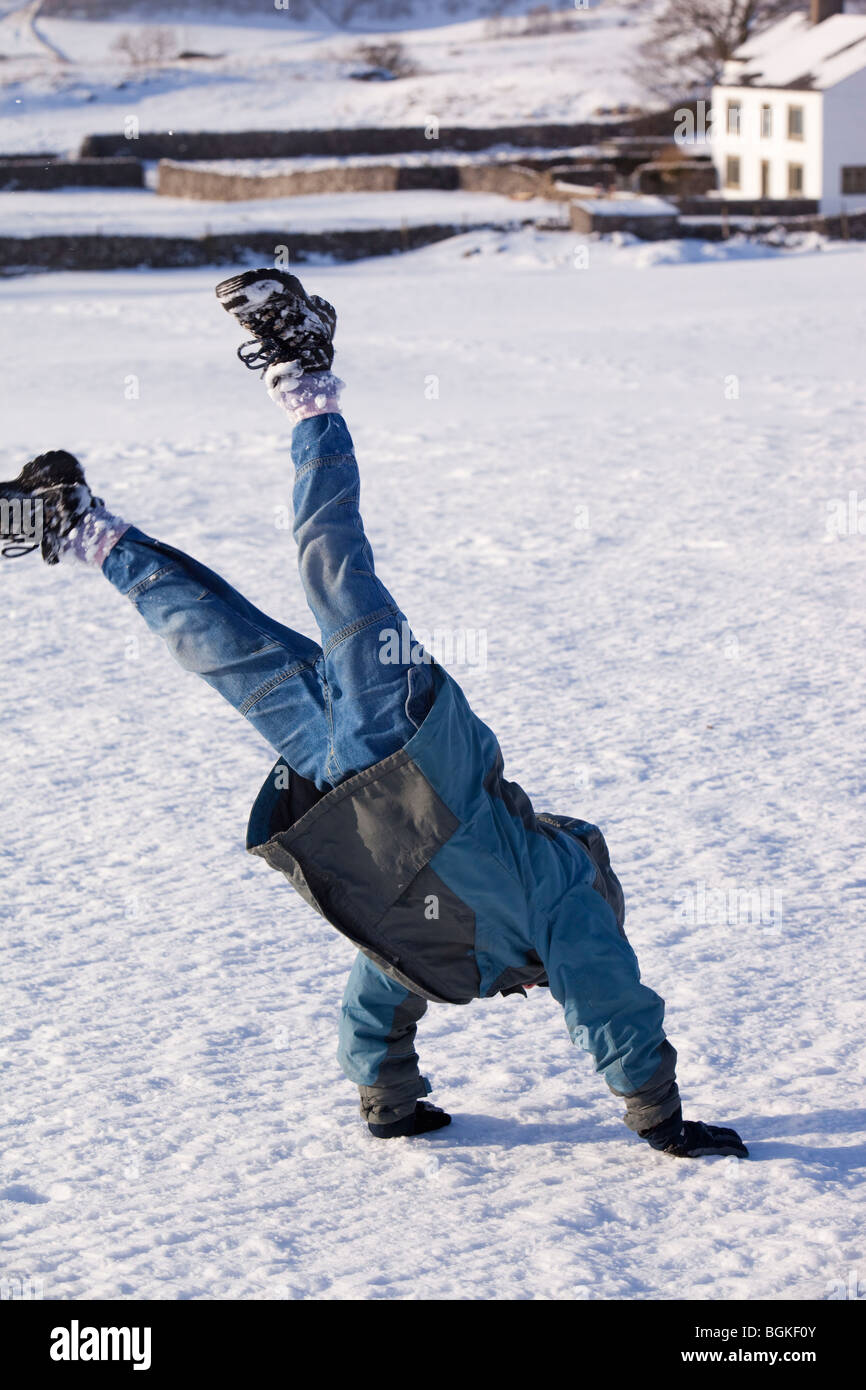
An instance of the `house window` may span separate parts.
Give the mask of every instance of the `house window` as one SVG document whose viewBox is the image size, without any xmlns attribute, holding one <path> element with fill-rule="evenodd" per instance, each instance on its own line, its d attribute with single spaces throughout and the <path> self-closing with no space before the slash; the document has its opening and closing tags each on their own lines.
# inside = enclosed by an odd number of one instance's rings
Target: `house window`
<svg viewBox="0 0 866 1390">
<path fill-rule="evenodd" d="M 761 160 L 761 198 L 766 199 L 771 196 L 771 175 L 770 162 L 767 160 Z"/>
<path fill-rule="evenodd" d="M 841 193 L 846 194 L 866 194 L 866 166 L 848 166 L 841 169 Z"/>
<path fill-rule="evenodd" d="M 794 140 L 802 140 L 804 137 L 804 107 L 792 105 L 788 107 L 788 138 Z"/>
<path fill-rule="evenodd" d="M 739 135 L 741 128 L 741 105 L 737 102 L 728 102 L 727 107 L 727 133 L 734 135 Z"/>
<path fill-rule="evenodd" d="M 728 156 L 726 162 L 726 174 L 725 183 L 727 188 L 736 189 L 740 189 L 741 173 L 741 162 L 739 157 L 733 156 Z"/>
<path fill-rule="evenodd" d="M 772 138 L 773 130 L 773 108 L 769 105 L 765 105 L 761 106 L 760 127 L 761 138 Z"/>
<path fill-rule="evenodd" d="M 788 194 L 793 197 L 802 195 L 804 187 L 804 170 L 801 164 L 790 163 L 788 166 Z"/>
</svg>

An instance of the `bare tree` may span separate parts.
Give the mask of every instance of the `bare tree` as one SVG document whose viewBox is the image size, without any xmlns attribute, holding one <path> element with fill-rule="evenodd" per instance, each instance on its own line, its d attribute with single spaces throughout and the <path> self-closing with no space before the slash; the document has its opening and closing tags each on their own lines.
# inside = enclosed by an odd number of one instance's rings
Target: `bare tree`
<svg viewBox="0 0 866 1390">
<path fill-rule="evenodd" d="M 719 77 L 724 64 L 734 51 L 752 35 L 790 13 L 809 9 L 806 0 L 664 0 L 651 23 L 648 36 L 640 48 L 634 75 L 647 92 L 668 100 L 705 95 Z"/>
</svg>

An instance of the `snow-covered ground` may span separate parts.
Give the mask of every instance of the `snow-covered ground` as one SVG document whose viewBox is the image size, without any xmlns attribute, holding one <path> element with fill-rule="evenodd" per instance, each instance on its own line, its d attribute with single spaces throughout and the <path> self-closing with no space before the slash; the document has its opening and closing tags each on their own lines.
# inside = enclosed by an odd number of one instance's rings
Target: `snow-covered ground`
<svg viewBox="0 0 866 1390">
<path fill-rule="evenodd" d="M 504 226 L 540 218 L 568 218 L 564 203 L 540 199 L 514 200 L 495 194 L 427 189 L 390 192 L 321 194 L 226 203 L 158 196 L 146 189 L 93 189 L 0 193 L 0 229 L 7 236 L 70 235 L 74 234 L 191 236 L 257 230 L 304 232 L 435 224 L 477 226 L 487 223 Z"/>
<path fill-rule="evenodd" d="M 455 1123 L 436 1140 L 379 1144 L 367 1135 L 335 1060 L 335 1026 L 352 948 L 242 848 L 247 811 L 272 758 L 253 731 L 200 682 L 178 670 L 102 577 L 20 559 L 0 567 L 3 770 L 0 827 L 4 955 L 1 1202 L 7 1237 L 0 1274 L 41 1281 L 46 1298 L 814 1299 L 863 1265 L 866 1058 L 863 1049 L 864 663 L 864 357 L 863 248 L 743 258 L 717 247 L 694 264 L 672 264 L 683 249 L 593 244 L 576 255 L 569 238 L 469 236 L 403 258 L 315 270 L 308 282 L 339 306 L 338 365 L 361 461 L 366 519 L 381 571 L 420 630 L 486 632 L 487 664 L 454 668 L 536 805 L 600 821 L 629 897 L 628 926 L 647 980 L 666 995 L 688 1114 L 737 1125 L 752 1149 L 751 1161 L 672 1162 L 633 1140 L 547 993 L 430 1011 L 418 1034 L 423 1063 Z M 96 489 L 137 524 L 193 551 L 289 624 L 309 629 L 283 512 L 289 495 L 287 430 L 256 377 L 234 359 L 235 334 L 212 295 L 212 272 L 29 276 L 4 283 L 1 471 L 11 476 L 31 453 L 59 444 L 80 452 Z"/>
<path fill-rule="evenodd" d="M 489 22 L 480 19 L 409 29 L 398 34 L 417 73 L 386 82 L 357 81 L 348 74 L 363 67 L 355 49 L 376 34 L 330 32 L 294 24 L 290 12 L 265 7 L 242 23 L 217 23 L 204 7 L 199 20 L 125 18 L 109 22 L 40 19 L 40 30 L 71 60 L 66 66 L 38 49 L 25 32 L 15 43 L 0 25 L 0 52 L 5 52 L 0 91 L 0 152 L 74 151 L 87 133 L 125 131 L 129 117 L 137 117 L 141 131 L 263 129 L 396 125 L 488 125 L 590 119 L 598 109 L 644 101 L 631 74 L 634 52 L 645 33 L 648 8 L 605 3 L 574 10 L 574 32 L 537 36 L 497 37 Z M 143 42 L 134 35 L 156 29 L 167 32 L 168 55 L 190 49 L 217 57 L 179 62 L 170 56 L 149 71 L 131 66 L 113 47 L 122 36 L 132 34 L 134 48 Z M 523 21 L 512 17 L 499 26 L 505 35 L 517 30 Z"/>
<path fill-rule="evenodd" d="M 520 163 L 534 158 L 545 158 L 552 163 L 550 146 L 518 146 L 501 143 L 478 151 L 460 151 L 433 148 L 394 154 L 343 156 L 307 156 L 267 159 L 178 160 L 170 162 L 202 171 L 248 176 L 268 176 L 285 173 L 352 167 L 398 166 L 402 167 L 459 166 Z M 590 161 L 603 158 L 603 146 L 596 145 L 560 146 L 555 153 L 562 161 L 578 159 Z M 156 161 L 146 165 L 147 177 L 155 188 L 157 181 Z"/>
</svg>

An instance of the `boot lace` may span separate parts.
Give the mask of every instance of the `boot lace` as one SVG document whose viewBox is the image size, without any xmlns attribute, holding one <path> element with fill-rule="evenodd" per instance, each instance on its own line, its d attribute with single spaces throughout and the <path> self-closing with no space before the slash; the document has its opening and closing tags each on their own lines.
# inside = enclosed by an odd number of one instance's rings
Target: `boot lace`
<svg viewBox="0 0 866 1390">
<path fill-rule="evenodd" d="M 290 318 L 292 311 L 291 305 L 276 300 L 244 313 L 244 326 L 257 336 L 237 348 L 237 356 L 250 369 L 261 369 L 263 376 L 268 367 L 287 360 L 287 351 L 295 359 L 299 359 L 308 370 L 325 369 L 329 366 L 323 344 L 310 339 L 308 328 L 301 332 L 294 330 Z"/>
</svg>

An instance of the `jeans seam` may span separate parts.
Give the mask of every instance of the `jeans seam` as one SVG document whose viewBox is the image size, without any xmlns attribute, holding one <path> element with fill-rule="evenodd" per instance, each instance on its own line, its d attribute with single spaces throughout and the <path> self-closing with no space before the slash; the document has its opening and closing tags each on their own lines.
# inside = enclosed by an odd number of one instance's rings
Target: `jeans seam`
<svg viewBox="0 0 866 1390">
<path fill-rule="evenodd" d="M 277 672 L 253 692 L 239 707 L 239 713 L 244 716 L 266 695 L 285 681 L 295 676 L 305 669 L 311 669 L 308 662 L 299 662 L 284 671 Z M 281 646 L 277 642 L 274 646 Z"/>
<path fill-rule="evenodd" d="M 333 713 L 333 706 L 330 694 L 330 689 L 326 678 L 323 683 L 323 692 L 327 722 L 329 731 L 329 753 L 326 765 L 326 774 L 333 783 L 332 768 L 332 762 L 337 773 L 342 775 L 343 769 L 336 754 L 335 739 L 335 727 Z"/>
<path fill-rule="evenodd" d="M 167 564 L 157 569 L 143 579 L 139 581 L 127 592 L 126 597 L 132 600 L 146 587 L 161 576 L 174 568 L 174 564 Z"/>
<path fill-rule="evenodd" d="M 319 456 L 296 466 L 296 477 L 300 477 L 304 473 L 320 466 L 336 466 L 347 463 L 358 466 L 354 454 L 346 452 Z"/>
<path fill-rule="evenodd" d="M 400 610 L 395 606 L 390 606 L 358 619 L 341 629 L 330 638 L 324 648 L 324 656 L 328 655 L 339 645 L 350 637 L 382 620 L 385 616 L 398 614 Z"/>
</svg>

